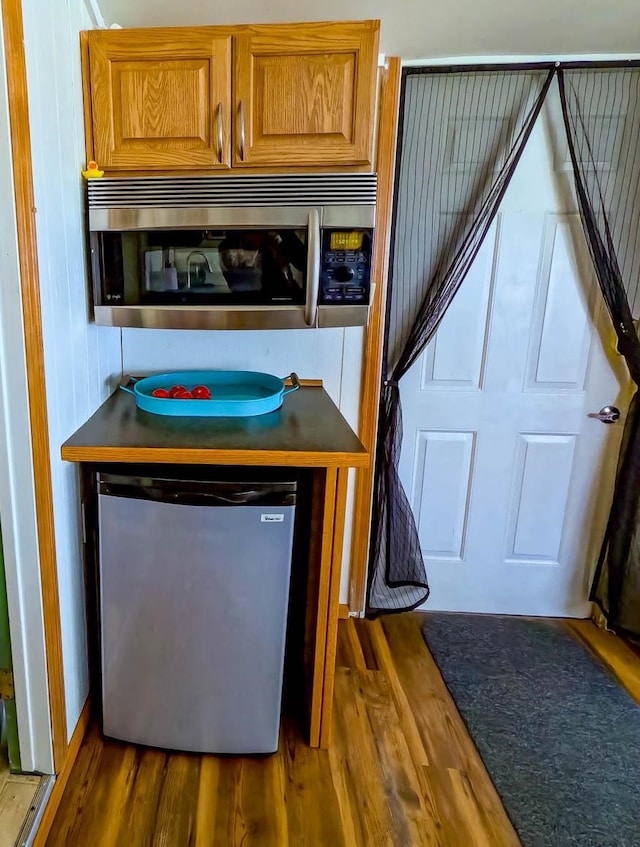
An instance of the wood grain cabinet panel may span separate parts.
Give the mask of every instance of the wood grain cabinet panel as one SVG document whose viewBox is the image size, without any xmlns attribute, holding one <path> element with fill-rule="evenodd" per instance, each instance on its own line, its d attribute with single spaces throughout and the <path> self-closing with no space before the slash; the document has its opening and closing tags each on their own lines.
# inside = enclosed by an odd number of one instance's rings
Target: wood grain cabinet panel
<svg viewBox="0 0 640 847">
<path fill-rule="evenodd" d="M 249 26 L 234 37 L 234 113 L 233 167 L 280 166 L 367 165 L 372 161 L 372 145 L 376 84 L 379 23 L 375 21 Z"/>
<path fill-rule="evenodd" d="M 94 157 L 107 170 L 143 170 L 197 168 L 230 168 L 231 104 L 231 37 L 208 28 L 97 31 L 88 33 L 91 111 Z"/>
</svg>

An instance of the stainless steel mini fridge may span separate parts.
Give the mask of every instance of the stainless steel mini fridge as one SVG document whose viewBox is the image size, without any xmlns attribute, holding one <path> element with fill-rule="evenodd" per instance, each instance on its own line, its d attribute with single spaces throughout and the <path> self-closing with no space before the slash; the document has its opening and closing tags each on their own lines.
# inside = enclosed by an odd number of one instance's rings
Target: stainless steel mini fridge
<svg viewBox="0 0 640 847">
<path fill-rule="evenodd" d="M 100 473 L 97 478 L 99 518 L 99 578 L 103 729 L 106 736 L 141 744 L 187 751 L 240 754 L 265 753 L 277 751 L 296 492 L 296 482 L 257 482 L 199 479 L 170 479 Z"/>
</svg>

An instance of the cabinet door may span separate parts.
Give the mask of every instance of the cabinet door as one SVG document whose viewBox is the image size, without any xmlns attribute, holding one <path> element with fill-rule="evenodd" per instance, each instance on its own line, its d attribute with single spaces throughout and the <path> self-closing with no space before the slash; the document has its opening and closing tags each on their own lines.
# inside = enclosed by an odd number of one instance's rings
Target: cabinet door
<svg viewBox="0 0 640 847">
<path fill-rule="evenodd" d="M 163 29 L 95 31 L 88 34 L 94 159 L 107 170 L 143 170 L 193 168 L 228 168 L 230 164 L 230 142 L 231 38 L 205 28 Z"/>
<path fill-rule="evenodd" d="M 378 21 L 364 21 L 324 24 L 304 24 L 273 26 L 251 26 L 234 38 L 234 127 L 233 166 L 344 165 L 365 165 L 371 162 L 377 71 Z"/>
</svg>

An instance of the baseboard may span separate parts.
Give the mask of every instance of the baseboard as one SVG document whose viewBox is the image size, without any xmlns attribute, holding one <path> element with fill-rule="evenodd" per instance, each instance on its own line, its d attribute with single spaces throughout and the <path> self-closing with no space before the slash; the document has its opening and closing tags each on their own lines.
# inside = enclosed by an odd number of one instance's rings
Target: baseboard
<svg viewBox="0 0 640 847">
<path fill-rule="evenodd" d="M 46 806 L 41 818 L 39 826 L 32 843 L 33 847 L 44 847 L 74 764 L 88 728 L 91 716 L 91 707 L 89 698 L 87 698 L 68 746 L 64 766 L 57 776 Z"/>
<path fill-rule="evenodd" d="M 338 615 L 339 619 L 348 619 L 350 616 L 350 610 L 348 604 L 339 604 L 339 611 Z"/>
</svg>

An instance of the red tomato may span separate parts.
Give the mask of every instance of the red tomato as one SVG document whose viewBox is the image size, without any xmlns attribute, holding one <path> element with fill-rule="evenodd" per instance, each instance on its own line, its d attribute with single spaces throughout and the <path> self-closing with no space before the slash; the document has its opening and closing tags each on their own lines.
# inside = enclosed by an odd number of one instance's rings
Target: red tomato
<svg viewBox="0 0 640 847">
<path fill-rule="evenodd" d="M 173 395 L 174 399 L 193 399 L 194 395 L 189 391 L 185 389 L 185 390 L 178 392 Z"/>
<path fill-rule="evenodd" d="M 152 397 L 165 398 L 169 398 L 170 394 L 168 390 L 163 388 L 158 388 L 152 391 Z"/>
<path fill-rule="evenodd" d="M 186 390 L 185 386 L 181 385 L 173 385 L 169 390 L 169 396 L 173 398 L 178 394 L 181 392 L 187 391 Z"/>
<path fill-rule="evenodd" d="M 197 399 L 211 399 L 211 393 L 208 387 L 204 385 L 196 385 L 192 390 L 193 397 Z"/>
</svg>

